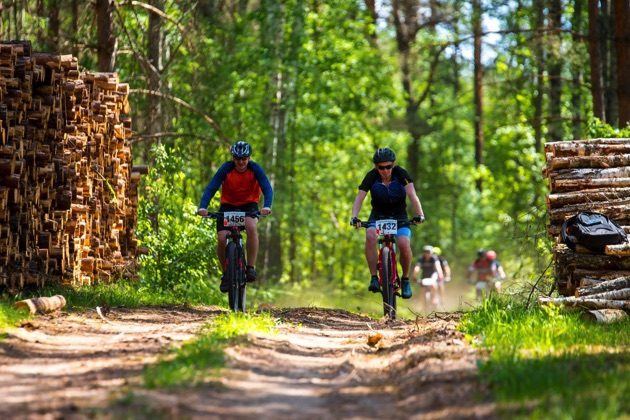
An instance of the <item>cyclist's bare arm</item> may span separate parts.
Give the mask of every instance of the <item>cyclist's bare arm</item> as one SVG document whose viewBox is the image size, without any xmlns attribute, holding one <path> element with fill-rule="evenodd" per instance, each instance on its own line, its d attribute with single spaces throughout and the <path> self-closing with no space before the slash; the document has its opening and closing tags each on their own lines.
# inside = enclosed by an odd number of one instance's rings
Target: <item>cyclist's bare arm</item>
<svg viewBox="0 0 630 420">
<path fill-rule="evenodd" d="M 438 277 L 439 279 L 443 279 L 444 278 L 444 274 L 440 265 L 439 260 L 435 262 L 435 267 L 437 274 L 438 272 Z"/>
<path fill-rule="evenodd" d="M 405 190 L 413 209 L 416 216 L 423 216 L 424 214 L 419 197 L 418 197 L 413 183 L 410 183 L 405 186 Z"/>
<path fill-rule="evenodd" d="M 415 264 L 413 269 L 412 278 L 414 280 L 418 280 L 421 269 L 419 264 Z"/>
<path fill-rule="evenodd" d="M 358 215 L 360 211 L 364 200 L 367 195 L 367 191 L 359 190 L 354 201 L 352 209 L 352 218 L 358 218 Z"/>
</svg>

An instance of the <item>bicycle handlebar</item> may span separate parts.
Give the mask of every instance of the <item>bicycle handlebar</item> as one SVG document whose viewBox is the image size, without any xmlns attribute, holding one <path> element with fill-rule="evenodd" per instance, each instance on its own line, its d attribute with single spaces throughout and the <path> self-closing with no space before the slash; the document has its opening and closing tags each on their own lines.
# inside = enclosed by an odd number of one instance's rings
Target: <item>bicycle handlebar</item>
<svg viewBox="0 0 630 420">
<path fill-rule="evenodd" d="M 415 226 L 421 223 L 414 222 L 412 219 L 394 219 L 392 220 L 396 220 L 398 224 L 407 224 L 410 226 Z M 351 225 L 357 228 L 366 228 L 373 227 L 374 226 L 369 226 L 367 225 L 368 221 L 364 221 L 357 219 L 357 222 L 361 224 L 361 226 Z"/>
<path fill-rule="evenodd" d="M 224 217 L 224 212 L 207 212 L 209 213 L 205 216 L 200 217 L 207 218 L 220 219 Z M 264 217 L 259 210 L 258 211 L 252 212 L 245 212 L 245 217 L 251 217 L 255 218 Z"/>
</svg>

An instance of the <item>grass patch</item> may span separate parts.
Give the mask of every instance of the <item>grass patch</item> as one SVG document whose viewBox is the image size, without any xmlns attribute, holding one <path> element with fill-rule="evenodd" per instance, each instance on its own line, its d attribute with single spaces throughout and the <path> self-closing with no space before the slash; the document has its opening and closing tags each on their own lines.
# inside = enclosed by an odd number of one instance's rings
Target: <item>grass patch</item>
<svg viewBox="0 0 630 420">
<path fill-rule="evenodd" d="M 16 300 L 10 297 L 2 296 L 0 299 L 0 331 L 4 331 L 8 328 L 11 328 L 19 325 L 21 321 L 31 318 L 30 312 L 22 310 L 18 310 L 14 308 L 14 304 Z"/>
<path fill-rule="evenodd" d="M 260 332 L 268 333 L 274 330 L 275 322 L 269 314 L 227 313 L 215 318 L 211 323 L 204 327 L 199 336 L 176 349 L 164 360 L 145 368 L 144 375 L 145 386 L 149 388 L 167 388 L 187 386 L 193 386 L 219 376 L 220 369 L 224 366 L 224 348 L 241 339 L 249 333 Z"/>
<path fill-rule="evenodd" d="M 70 287 L 55 286 L 43 288 L 38 292 L 38 296 L 51 296 L 57 294 L 63 295 L 66 299 L 68 309 L 80 309 L 93 308 L 97 306 L 126 307 L 130 308 L 146 306 L 197 304 L 209 305 L 225 303 L 226 299 L 220 292 L 204 284 L 187 289 L 169 290 L 162 290 L 148 285 L 140 281 L 133 281 L 124 279 L 108 284 L 103 283 L 90 286 Z"/>
<path fill-rule="evenodd" d="M 564 311 L 560 308 L 536 306 L 528 310 L 523 304 L 504 299 L 487 299 L 480 307 L 468 313 L 461 322 L 460 329 L 477 345 L 491 350 L 489 359 L 480 366 L 482 377 L 490 384 L 502 415 L 509 417 L 576 419 L 597 419 L 618 418 L 630 414 L 630 400 L 626 397 L 630 392 L 630 321 L 626 320 L 610 325 L 603 325 L 580 319 L 580 313 Z"/>
</svg>

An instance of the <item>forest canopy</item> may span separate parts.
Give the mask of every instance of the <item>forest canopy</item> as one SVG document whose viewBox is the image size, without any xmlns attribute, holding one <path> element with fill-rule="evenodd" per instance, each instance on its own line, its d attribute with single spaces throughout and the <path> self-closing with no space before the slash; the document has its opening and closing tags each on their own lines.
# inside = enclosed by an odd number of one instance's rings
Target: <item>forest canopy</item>
<svg viewBox="0 0 630 420">
<path fill-rule="evenodd" d="M 428 222 L 414 230 L 413 249 L 418 252 L 424 244 L 440 245 L 460 275 L 480 247 L 496 249 L 512 275 L 541 273 L 549 262 L 545 197 L 548 191 L 542 176 L 544 142 L 599 137 L 629 136 L 630 112 L 630 71 L 630 38 L 630 2 L 572 0 L 488 1 L 436 0 L 226 1 L 150 0 L 132 1 L 25 0 L 3 2 L 0 31 L 4 40 L 30 39 L 34 50 L 77 56 L 82 68 L 116 73 L 131 86 L 134 162 L 151 166 L 143 185 L 138 236 L 150 249 L 142 273 L 167 288 L 204 278 L 216 264 L 211 248 L 213 231 L 193 217 L 202 192 L 215 170 L 229 158 L 229 144 L 242 138 L 253 145 L 252 159 L 264 167 L 274 188 L 273 215 L 261 223 L 260 273 L 268 282 L 329 282 L 347 287 L 368 280 L 363 257 L 363 234 L 349 227 L 350 209 L 359 183 L 372 166 L 371 157 L 377 146 L 395 149 L 398 163 L 411 173 Z M 367 202 L 361 215 L 367 217 Z"/>
</svg>

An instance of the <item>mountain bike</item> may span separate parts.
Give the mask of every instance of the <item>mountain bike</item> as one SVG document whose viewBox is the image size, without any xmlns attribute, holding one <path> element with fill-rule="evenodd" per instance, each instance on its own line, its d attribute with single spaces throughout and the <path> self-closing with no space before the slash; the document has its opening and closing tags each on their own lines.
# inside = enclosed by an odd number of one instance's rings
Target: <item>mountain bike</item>
<svg viewBox="0 0 630 420">
<path fill-rule="evenodd" d="M 230 309 L 235 312 L 240 311 L 244 312 L 246 308 L 246 262 L 243 244 L 242 230 L 245 230 L 245 217 L 252 217 L 257 218 L 261 215 L 258 211 L 254 212 L 230 211 L 232 212 L 211 212 L 205 217 L 216 219 L 218 223 L 223 223 L 223 225 L 230 228 L 230 232 L 227 238 L 223 271 L 224 275 L 229 284 L 228 297 L 228 301 Z"/>
<path fill-rule="evenodd" d="M 382 294 L 384 315 L 391 319 L 396 319 L 396 296 L 400 296 L 399 291 L 401 287 L 400 279 L 397 272 L 396 245 L 396 237 L 399 224 L 413 225 L 415 224 L 407 220 L 385 219 L 376 220 L 374 226 L 377 232 L 379 249 L 377 267 L 378 279 Z M 368 228 L 363 222 L 359 220 L 361 227 Z"/>
</svg>

